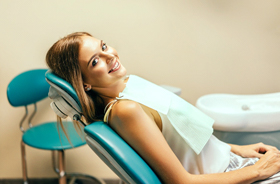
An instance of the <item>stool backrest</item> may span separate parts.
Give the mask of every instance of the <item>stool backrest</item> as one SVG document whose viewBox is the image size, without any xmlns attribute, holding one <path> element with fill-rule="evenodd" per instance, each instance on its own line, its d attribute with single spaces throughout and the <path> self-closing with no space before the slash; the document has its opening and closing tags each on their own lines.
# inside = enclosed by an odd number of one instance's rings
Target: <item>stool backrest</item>
<svg viewBox="0 0 280 184">
<path fill-rule="evenodd" d="M 22 73 L 18 75 L 14 78 L 12 80 L 8 85 L 7 90 L 7 94 L 8 100 L 11 105 L 15 107 L 20 106 L 25 106 L 36 103 L 37 102 L 47 97 L 50 85 L 46 82 L 44 75 L 46 73 L 47 69 L 33 69 L 35 70 L 30 70 Z"/>
</svg>

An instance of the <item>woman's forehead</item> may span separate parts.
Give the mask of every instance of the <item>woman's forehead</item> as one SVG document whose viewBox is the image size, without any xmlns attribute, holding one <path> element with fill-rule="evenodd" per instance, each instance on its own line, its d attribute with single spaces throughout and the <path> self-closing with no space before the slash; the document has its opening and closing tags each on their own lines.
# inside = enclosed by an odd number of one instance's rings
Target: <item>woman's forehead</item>
<svg viewBox="0 0 280 184">
<path fill-rule="evenodd" d="M 100 47 L 101 41 L 98 39 L 93 37 L 87 36 L 83 36 L 82 38 L 82 42 L 80 46 L 79 53 L 79 60 L 80 64 L 85 62 L 87 63 L 93 55 L 97 53 L 100 49 Z"/>
<path fill-rule="evenodd" d="M 86 49 L 90 48 L 95 49 L 99 47 L 100 45 L 100 40 L 96 38 L 89 36 L 83 36 L 82 39 L 81 47 L 79 48 L 83 49 L 86 48 Z"/>
</svg>

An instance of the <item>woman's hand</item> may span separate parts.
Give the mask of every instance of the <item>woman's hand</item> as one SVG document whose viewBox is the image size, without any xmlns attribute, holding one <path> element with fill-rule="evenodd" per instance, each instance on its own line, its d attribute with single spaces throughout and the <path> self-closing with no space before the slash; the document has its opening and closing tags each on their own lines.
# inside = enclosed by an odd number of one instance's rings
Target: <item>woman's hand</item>
<svg viewBox="0 0 280 184">
<path fill-rule="evenodd" d="M 264 154 L 263 155 L 260 159 L 260 160 L 256 162 L 257 163 L 252 166 L 253 167 L 258 171 L 259 175 L 259 180 L 261 180 L 267 178 L 280 171 L 280 152 L 278 151 L 273 150 L 269 150 Z"/>
<path fill-rule="evenodd" d="M 262 143 L 256 143 L 258 144 L 244 145 L 245 146 L 234 145 L 230 144 L 231 148 L 231 151 L 238 155 L 242 156 L 243 157 L 247 157 L 251 158 L 254 157 L 261 158 L 266 152 L 270 151 L 274 151 L 279 152 L 279 151 L 276 147 L 268 145 L 266 145 Z"/>
</svg>

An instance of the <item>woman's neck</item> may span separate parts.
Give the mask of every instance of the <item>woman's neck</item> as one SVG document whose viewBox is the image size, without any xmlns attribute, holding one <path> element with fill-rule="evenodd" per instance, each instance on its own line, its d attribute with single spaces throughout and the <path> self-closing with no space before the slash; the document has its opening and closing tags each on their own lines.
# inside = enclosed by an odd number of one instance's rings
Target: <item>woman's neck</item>
<svg viewBox="0 0 280 184">
<path fill-rule="evenodd" d="M 102 92 L 99 93 L 100 97 L 104 100 L 105 104 L 107 104 L 112 101 L 116 99 L 116 97 L 118 97 L 120 92 L 121 92 L 125 89 L 127 81 L 128 81 L 129 77 L 126 77 L 122 80 L 121 80 L 113 86 L 112 86 L 109 88 L 103 89 Z"/>
</svg>

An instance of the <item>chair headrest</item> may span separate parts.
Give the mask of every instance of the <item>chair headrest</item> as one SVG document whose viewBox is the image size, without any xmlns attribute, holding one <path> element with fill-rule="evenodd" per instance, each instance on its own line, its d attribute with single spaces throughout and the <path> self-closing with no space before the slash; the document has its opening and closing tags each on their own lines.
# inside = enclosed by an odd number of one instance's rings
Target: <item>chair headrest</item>
<svg viewBox="0 0 280 184">
<path fill-rule="evenodd" d="M 74 116 L 77 115 L 80 117 L 82 112 L 80 103 L 77 95 L 71 84 L 66 81 L 60 77 L 56 75 L 50 70 L 46 72 L 45 76 L 47 81 L 50 85 L 49 93 L 48 94 L 49 98 L 53 100 L 53 102 L 51 102 L 51 107 L 57 115 L 61 117 L 61 118 L 65 118 L 68 116 L 73 119 Z"/>
</svg>

